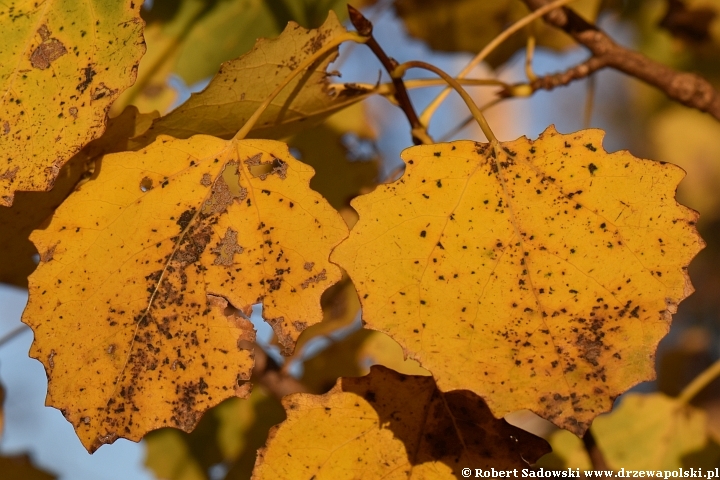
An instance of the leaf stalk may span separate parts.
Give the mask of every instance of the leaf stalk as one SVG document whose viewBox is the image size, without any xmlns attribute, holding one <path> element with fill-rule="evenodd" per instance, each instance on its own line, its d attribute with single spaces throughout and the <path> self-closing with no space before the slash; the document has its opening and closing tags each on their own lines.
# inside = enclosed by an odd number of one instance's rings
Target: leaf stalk
<svg viewBox="0 0 720 480">
<path fill-rule="evenodd" d="M 513 24 L 496 37 L 477 54 L 462 70 L 457 77 L 462 79 L 466 76 L 509 37 L 545 14 L 574 0 L 556 0 L 532 12 Z M 425 125 L 429 125 L 432 117 L 441 103 L 446 99 L 451 89 L 447 88 L 440 93 L 426 108 L 422 113 L 420 117 L 421 122 Z"/>
<path fill-rule="evenodd" d="M 276 97 L 287 87 L 292 80 L 329 52 L 343 43 L 349 41 L 360 43 L 364 43 L 369 39 L 354 32 L 348 32 L 332 39 L 325 45 L 307 58 L 288 75 L 263 102 L 235 135 L 232 140 L 239 140 L 245 138 L 252 129 L 262 114 Z"/>
<path fill-rule="evenodd" d="M 484 116 L 471 97 L 458 82 L 451 76 L 437 67 L 428 63 L 420 61 L 410 61 L 397 66 L 393 72 L 394 76 L 402 77 L 407 70 L 411 68 L 421 68 L 433 72 L 439 76 L 452 88 L 460 95 L 465 102 L 472 115 L 489 141 L 494 144 L 498 144 L 498 140 L 492 131 Z"/>
</svg>

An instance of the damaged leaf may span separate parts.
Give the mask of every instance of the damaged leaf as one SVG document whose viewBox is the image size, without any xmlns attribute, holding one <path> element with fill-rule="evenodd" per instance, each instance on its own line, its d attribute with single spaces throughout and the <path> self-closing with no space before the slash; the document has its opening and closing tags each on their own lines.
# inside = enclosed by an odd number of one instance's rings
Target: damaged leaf
<svg viewBox="0 0 720 480">
<path fill-rule="evenodd" d="M 380 366 L 374 366 L 366 377 L 340 379 L 331 391 L 321 396 L 300 393 L 287 396 L 282 400 L 288 416 L 286 421 L 271 430 L 267 446 L 260 450 L 252 479 L 279 478 L 385 478 L 393 471 L 398 478 L 461 478 L 461 468 L 471 464 L 473 468 L 498 469 L 526 468 L 550 449 L 545 441 L 493 417 L 483 400 L 468 391 L 440 392 L 432 377 L 406 376 Z"/>
<path fill-rule="evenodd" d="M 675 203 L 674 191 L 684 172 L 675 166 L 635 158 L 625 151 L 608 154 L 602 148 L 602 131 L 592 129 L 562 136 L 551 126 L 534 143 L 525 138 L 500 144 L 496 152 L 490 145 L 467 141 L 413 147 L 402 152 L 407 171 L 400 180 L 352 200 L 361 218 L 348 239 L 335 249 L 331 258 L 347 271 L 359 291 L 366 327 L 387 333 L 402 345 L 408 355 L 433 373 L 441 390 L 467 389 L 483 397 L 497 417 L 525 408 L 581 436 L 595 416 L 610 409 L 614 398 L 635 384 L 653 378 L 656 345 L 667 332 L 678 303 L 693 291 L 685 267 L 704 244 L 695 230 L 697 213 Z"/>
<path fill-rule="evenodd" d="M 146 134 L 135 139 L 138 145 L 146 146 L 161 134 L 169 135 L 178 138 L 188 138 L 196 134 L 206 134 L 224 138 L 232 137 L 276 87 L 301 63 L 337 36 L 347 33 L 332 11 L 323 25 L 317 29 L 308 30 L 291 21 L 277 39 L 260 39 L 250 52 L 237 59 L 224 63 L 215 77 L 202 92 L 192 95 L 190 99 L 171 113 L 157 120 Z M 318 123 L 333 113 L 369 96 L 369 90 L 348 87 L 329 88 L 327 66 L 338 55 L 336 50 L 329 53 L 302 75 L 293 80 L 262 114 L 248 136 L 255 138 L 284 138 Z"/>
<path fill-rule="evenodd" d="M 344 222 L 319 194 L 307 188 L 314 170 L 291 157 L 285 143 L 256 140 L 228 141 L 197 135 L 188 141 L 163 137 L 145 150 L 107 155 L 98 163 L 94 176 L 59 207 L 44 229 L 33 232 L 31 238 L 41 255 L 41 263 L 29 280 L 30 298 L 22 320 L 36 332 L 30 355 L 44 363 L 49 380 L 48 404 L 62 410 L 89 451 L 121 437 L 137 440 L 150 430 L 167 425 L 190 432 L 204 411 L 232 395 L 247 396 L 253 356 L 246 345 L 255 338 L 251 323 L 235 310 L 248 314 L 253 304 L 262 303 L 264 316 L 278 336 L 286 354 L 291 353 L 300 331 L 321 320 L 320 298 L 324 290 L 340 279 L 340 270 L 328 261 L 329 250 L 348 234 Z"/>
<path fill-rule="evenodd" d="M 143 23 L 139 17 L 141 2 L 121 2 L 110 0 L 85 0 L 81 1 L 49 0 L 40 4 L 29 0 L 0 4 L 0 140 L 0 206 L 11 206 L 15 191 L 45 191 L 51 189 L 62 166 L 85 145 L 105 131 L 106 113 L 114 99 L 134 82 L 138 62 L 145 49 L 142 36 Z"/>
</svg>

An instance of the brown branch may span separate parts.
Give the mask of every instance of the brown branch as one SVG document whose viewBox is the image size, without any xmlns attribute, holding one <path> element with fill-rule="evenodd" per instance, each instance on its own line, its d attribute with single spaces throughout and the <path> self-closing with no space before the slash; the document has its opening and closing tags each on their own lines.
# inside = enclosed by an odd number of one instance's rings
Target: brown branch
<svg viewBox="0 0 720 480">
<path fill-rule="evenodd" d="M 373 25 L 360 11 L 348 4 L 347 6 L 351 22 L 361 36 L 368 38 L 366 44 L 376 56 L 386 70 L 390 75 L 394 88 L 394 97 L 398 104 L 405 114 L 411 126 L 413 141 L 416 145 L 425 143 L 416 132 L 425 132 L 425 127 L 423 127 L 411 102 L 405 85 L 402 78 L 395 78 L 392 73 L 398 65 L 397 61 L 389 57 L 375 39 L 373 35 Z"/>
<path fill-rule="evenodd" d="M 251 381 L 257 384 L 262 384 L 269 393 L 279 399 L 289 394 L 301 392 L 307 392 L 307 388 L 299 381 L 290 375 L 283 372 L 279 365 L 270 357 L 267 354 L 260 345 L 254 344 L 254 357 L 255 363 L 252 375 Z"/>
<path fill-rule="evenodd" d="M 705 112 L 720 120 L 720 94 L 708 81 L 696 74 L 676 71 L 641 54 L 618 45 L 604 32 L 578 15 L 571 8 L 563 7 L 549 12 L 544 18 L 546 22 L 566 32 L 591 52 L 592 56 L 589 60 L 563 73 L 547 76 L 532 83 L 533 91 L 537 89 L 551 89 L 585 77 L 601 68 L 610 67 L 646 82 L 664 92 L 669 98 L 689 107 Z M 534 11 L 547 4 L 549 0 L 522 0 Z"/>
<path fill-rule="evenodd" d="M 602 452 L 599 448 L 593 435 L 590 429 L 588 429 L 582 438 L 583 444 L 587 452 L 591 462 L 592 470 L 610 470 Z"/>
</svg>

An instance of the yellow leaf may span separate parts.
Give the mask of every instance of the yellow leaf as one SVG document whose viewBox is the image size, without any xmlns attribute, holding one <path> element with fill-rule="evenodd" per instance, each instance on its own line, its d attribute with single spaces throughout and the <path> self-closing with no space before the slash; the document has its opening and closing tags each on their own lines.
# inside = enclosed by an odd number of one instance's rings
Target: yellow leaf
<svg viewBox="0 0 720 480">
<path fill-rule="evenodd" d="M 119 116 L 108 121 L 107 129 L 101 137 L 91 142 L 69 160 L 59 172 L 52 190 L 45 192 L 18 192 L 12 207 L 0 209 L 0 225 L 4 226 L 0 231 L 0 282 L 12 284 L 27 289 L 27 278 L 37 266 L 32 257 L 38 252 L 28 238 L 30 233 L 41 225 L 70 193 L 84 176 L 88 175 L 95 160 L 104 154 L 127 150 L 128 140 L 144 132 L 153 120 L 158 117 L 157 111 L 150 114 L 139 114 L 135 107 L 130 107 Z"/>
<path fill-rule="evenodd" d="M 592 431 L 597 443 L 609 467 L 615 470 L 622 468 L 640 470 L 671 470 L 688 466 L 684 461 L 687 456 L 704 448 L 709 441 L 707 430 L 707 415 L 701 410 L 659 393 L 643 395 L 631 393 L 623 397 L 619 407 L 609 414 L 599 417 L 593 422 Z"/>
<path fill-rule="evenodd" d="M 136 143 L 143 146 L 153 142 L 160 133 L 182 139 L 200 133 L 226 138 L 232 137 L 270 94 L 298 65 L 336 37 L 347 32 L 331 11 L 326 22 L 318 29 L 307 30 L 291 21 L 280 37 L 271 40 L 261 39 L 250 52 L 237 59 L 224 63 L 206 89 L 199 93 L 193 94 L 189 100 L 171 113 L 157 120 L 146 134 L 137 138 Z M 249 136 L 255 138 L 284 138 L 321 121 L 333 113 L 367 97 L 369 92 L 359 88 L 329 89 L 327 66 L 338 55 L 335 49 L 307 71 L 292 81 L 271 103 L 258 120 Z"/>
<path fill-rule="evenodd" d="M 35 467 L 28 455 L 15 455 L 17 456 L 0 457 L 0 470 L 3 480 L 55 480 L 57 477 Z"/>
<path fill-rule="evenodd" d="M 325 289 L 340 279 L 340 270 L 328 261 L 329 250 L 348 234 L 344 222 L 319 194 L 307 188 L 314 170 L 291 157 L 285 144 L 266 140 L 228 141 L 198 135 L 187 141 L 163 137 L 143 151 L 111 154 L 99 161 L 92 181 L 86 183 L 60 206 L 44 229 L 33 232 L 31 239 L 42 256 L 40 265 L 30 278 L 29 301 L 22 320 L 36 332 L 31 355 L 44 363 L 49 380 L 48 404 L 61 409 L 90 451 L 121 436 L 137 440 L 150 430 L 167 425 L 190 431 L 204 411 L 231 395 L 246 396 L 253 358 L 242 341 L 255 339 L 251 322 L 235 314 L 224 314 L 229 304 L 247 314 L 252 304 L 263 303 L 265 316 L 289 354 L 302 329 L 321 320 L 320 297 Z"/>
<path fill-rule="evenodd" d="M 352 200 L 360 218 L 349 238 L 335 249 L 331 259 L 346 270 L 359 291 L 366 327 L 387 333 L 436 377 L 440 390 L 467 389 L 483 397 L 497 417 L 525 408 L 581 436 L 594 417 L 611 408 L 613 398 L 637 383 L 654 377 L 654 353 L 658 342 L 667 332 L 678 303 L 693 291 L 685 267 L 703 245 L 695 229 L 697 213 L 677 204 L 672 196 L 683 173 L 677 166 L 633 158 L 627 151 L 608 154 L 601 149 L 603 131 L 588 130 L 562 136 L 551 126 L 534 143 L 524 138 L 500 144 L 497 154 L 490 145 L 466 141 L 414 147 L 402 152 L 407 171 L 400 180 Z"/>
<path fill-rule="evenodd" d="M 142 37 L 143 23 L 139 17 L 140 2 L 108 0 L 48 0 L 39 4 L 31 0 L 23 0 L 0 6 L 0 84 L 0 149 L 3 153 L 0 170 L 0 205 L 8 206 L 12 204 L 15 191 L 45 191 L 51 188 L 62 166 L 79 150 L 105 130 L 106 112 L 115 98 L 134 82 L 137 65 L 145 49 Z"/>
<path fill-rule="evenodd" d="M 510 24 L 527 15 L 529 11 L 521 0 L 500 0 L 490 1 L 468 0 L 396 0 L 395 5 L 397 13 L 405 21 L 409 34 L 428 43 L 431 48 L 442 51 L 467 51 L 474 54 L 481 50 Z M 536 37 L 539 45 L 553 48 L 559 50 L 575 44 L 569 36 L 546 24 L 541 19 L 532 24 L 531 30 Z M 504 63 L 516 52 L 526 46 L 526 35 L 516 34 L 506 41 L 488 57 L 488 62 L 494 67 Z M 570 6 L 587 19 L 593 22 L 599 11 L 601 2 L 597 0 L 577 0 Z"/>
<path fill-rule="evenodd" d="M 384 478 L 460 478 L 461 467 L 505 469 L 524 468 L 549 450 L 545 441 L 493 417 L 481 399 L 467 391 L 439 392 L 432 377 L 406 376 L 383 367 L 375 366 L 369 375 L 361 378 L 344 378 L 326 395 L 292 394 L 282 400 L 289 418 L 271 431 L 267 446 L 259 451 L 253 479 L 302 478 L 330 479 L 347 478 L 377 479 Z"/>
</svg>

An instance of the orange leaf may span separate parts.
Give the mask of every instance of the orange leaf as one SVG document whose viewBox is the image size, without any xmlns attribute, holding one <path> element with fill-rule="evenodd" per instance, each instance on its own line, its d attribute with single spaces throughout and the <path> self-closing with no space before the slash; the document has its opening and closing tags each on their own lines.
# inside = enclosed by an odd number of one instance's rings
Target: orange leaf
<svg viewBox="0 0 720 480">
<path fill-rule="evenodd" d="M 246 396 L 253 360 L 247 342 L 255 340 L 251 322 L 232 312 L 249 312 L 251 305 L 263 302 L 265 315 L 288 354 L 303 329 L 321 320 L 320 294 L 341 278 L 340 270 L 328 261 L 329 252 L 348 232 L 343 221 L 321 196 L 307 187 L 314 170 L 291 157 L 285 143 L 256 140 L 228 141 L 198 135 L 186 141 L 163 137 L 145 150 L 107 155 L 96 166 L 95 178 L 73 193 L 56 211 L 46 228 L 34 231 L 31 237 L 41 255 L 41 264 L 29 279 L 30 299 L 22 320 L 36 332 L 31 355 L 44 363 L 49 380 L 48 404 L 61 409 L 89 451 L 121 437 L 138 440 L 148 431 L 165 425 L 191 431 L 204 411 L 232 395 Z"/>
</svg>

